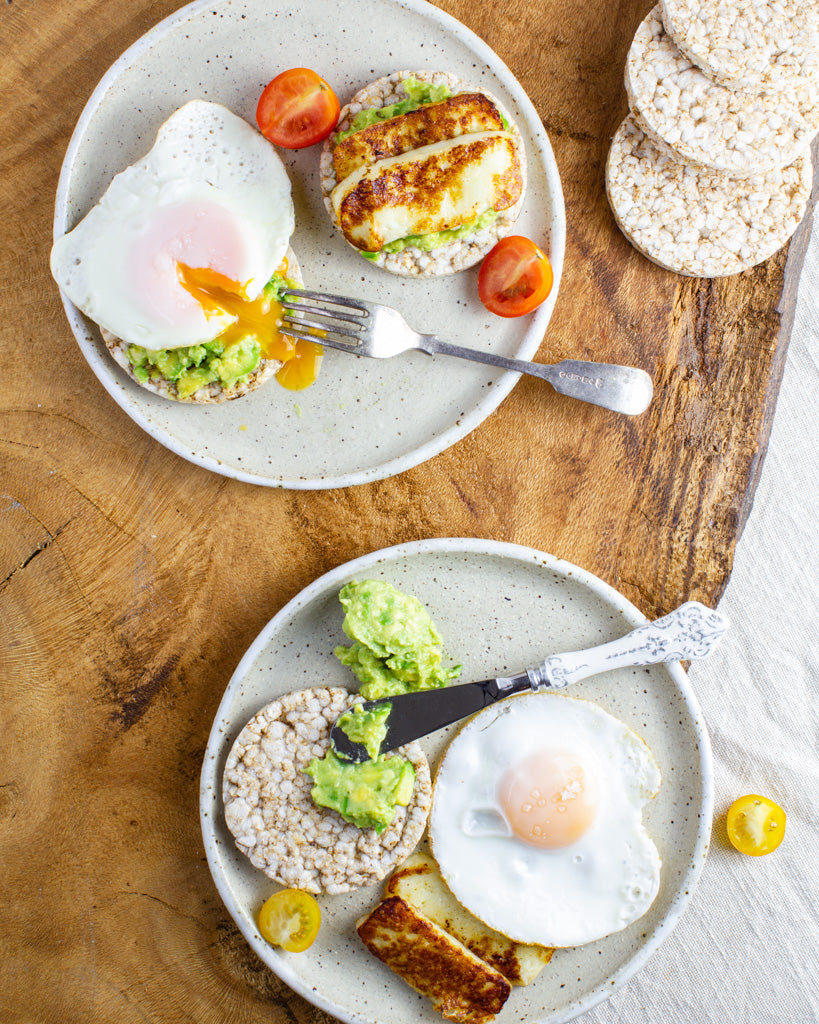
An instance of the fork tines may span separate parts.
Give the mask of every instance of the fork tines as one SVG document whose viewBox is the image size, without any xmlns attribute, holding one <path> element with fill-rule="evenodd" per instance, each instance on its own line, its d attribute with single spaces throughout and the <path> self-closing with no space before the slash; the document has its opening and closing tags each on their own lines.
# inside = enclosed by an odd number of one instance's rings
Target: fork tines
<svg viewBox="0 0 819 1024">
<path fill-rule="evenodd" d="M 281 303 L 283 307 L 282 327 L 284 333 L 291 337 L 347 350 L 355 348 L 369 312 L 364 303 L 348 297 L 305 290 L 289 288 L 282 292 Z M 333 306 L 356 311 L 355 313 L 341 311 Z"/>
</svg>

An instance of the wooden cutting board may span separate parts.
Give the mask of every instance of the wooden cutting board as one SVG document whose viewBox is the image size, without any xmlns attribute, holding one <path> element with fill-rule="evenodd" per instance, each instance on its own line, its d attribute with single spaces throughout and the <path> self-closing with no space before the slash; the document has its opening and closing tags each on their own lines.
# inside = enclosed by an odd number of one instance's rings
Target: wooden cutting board
<svg viewBox="0 0 819 1024">
<path fill-rule="evenodd" d="M 220 694 L 244 650 L 267 620 L 305 585 L 339 563 L 389 544 L 434 536 L 476 536 L 528 544 L 574 562 L 609 581 L 652 617 L 692 597 L 714 604 L 723 592 L 762 465 L 785 357 L 809 225 L 805 223 L 786 251 L 749 273 L 714 282 L 678 278 L 641 258 L 618 232 L 604 197 L 603 170 L 608 143 L 627 107 L 621 79 L 629 41 L 651 3 L 628 0 L 613 9 L 602 0 L 511 0 L 503 6 L 472 0 L 444 0 L 439 5 L 477 32 L 509 64 L 543 117 L 556 154 L 566 198 L 569 240 L 559 302 L 538 358 L 583 357 L 652 367 L 656 396 L 647 414 L 632 420 L 563 399 L 535 380 L 523 380 L 486 423 L 447 452 L 396 478 L 344 491 L 290 492 L 256 488 L 208 473 L 179 459 L 142 432 L 104 393 L 73 341 L 48 270 L 53 202 L 59 169 L 73 127 L 98 78 L 129 44 L 179 5 L 175 0 L 7 0 L 0 13 L 4 107 L 0 153 L 5 243 L 0 253 L 5 298 L 0 361 L 0 704 L 5 723 L 0 744 L 0 848 L 4 897 L 0 906 L 0 1016 L 6 1024 L 42 1022 L 322 1021 L 328 1018 L 288 990 L 249 950 L 216 894 L 205 863 L 197 817 L 197 781 L 203 750 Z"/>
</svg>

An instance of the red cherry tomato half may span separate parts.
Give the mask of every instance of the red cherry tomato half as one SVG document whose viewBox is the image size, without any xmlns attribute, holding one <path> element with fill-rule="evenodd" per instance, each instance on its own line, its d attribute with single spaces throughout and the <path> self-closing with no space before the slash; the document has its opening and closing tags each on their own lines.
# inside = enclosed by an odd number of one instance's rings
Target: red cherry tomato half
<svg viewBox="0 0 819 1024">
<path fill-rule="evenodd" d="M 500 316 L 509 318 L 523 315 L 530 312 L 543 303 L 550 293 L 553 283 L 553 273 L 549 260 L 538 246 L 526 237 L 513 235 L 502 238 L 486 256 L 479 271 L 478 282 L 479 297 L 488 310 Z"/>
<path fill-rule="evenodd" d="M 323 140 L 330 134 L 337 124 L 340 110 L 339 100 L 328 83 L 312 70 L 304 68 L 293 68 L 278 75 L 264 88 L 257 107 L 256 119 L 261 132 L 273 143 L 284 148 L 298 149 L 307 147 Z"/>
</svg>

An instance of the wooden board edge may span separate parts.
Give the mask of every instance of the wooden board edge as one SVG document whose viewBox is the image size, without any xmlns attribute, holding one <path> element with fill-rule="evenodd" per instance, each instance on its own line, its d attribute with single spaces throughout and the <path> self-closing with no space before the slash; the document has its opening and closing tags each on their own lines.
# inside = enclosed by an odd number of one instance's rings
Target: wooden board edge
<svg viewBox="0 0 819 1024">
<path fill-rule="evenodd" d="M 775 408 L 784 372 L 792 329 L 794 324 L 799 282 L 811 236 L 816 206 L 819 201 L 819 134 L 811 145 L 814 172 L 812 190 L 807 212 L 789 243 L 783 279 L 782 292 L 776 309 L 780 317 L 780 326 L 769 380 L 764 399 L 765 414 L 758 447 L 751 465 L 749 483 L 738 524 L 736 540 L 740 539 L 750 514 L 768 447 L 775 412 Z"/>
</svg>

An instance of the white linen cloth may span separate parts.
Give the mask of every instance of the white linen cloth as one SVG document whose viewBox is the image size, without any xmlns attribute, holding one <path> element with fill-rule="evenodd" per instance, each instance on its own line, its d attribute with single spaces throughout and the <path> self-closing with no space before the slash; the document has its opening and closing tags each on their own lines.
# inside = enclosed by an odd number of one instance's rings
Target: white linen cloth
<svg viewBox="0 0 819 1024">
<path fill-rule="evenodd" d="M 819 207 L 799 284 L 797 310 L 769 445 L 752 511 L 736 550 L 733 571 L 719 609 L 730 617 L 733 626 L 712 659 L 692 664 L 689 677 L 704 713 L 714 749 L 715 809 L 711 847 L 698 886 L 682 920 L 641 971 L 607 1001 L 576 1019 L 581 1024 L 815 1024 L 819 1019 L 819 632 Z M 724 815 L 734 799 L 749 792 L 769 796 L 787 811 L 785 839 L 777 851 L 762 857 L 746 857 L 728 845 Z"/>
</svg>

